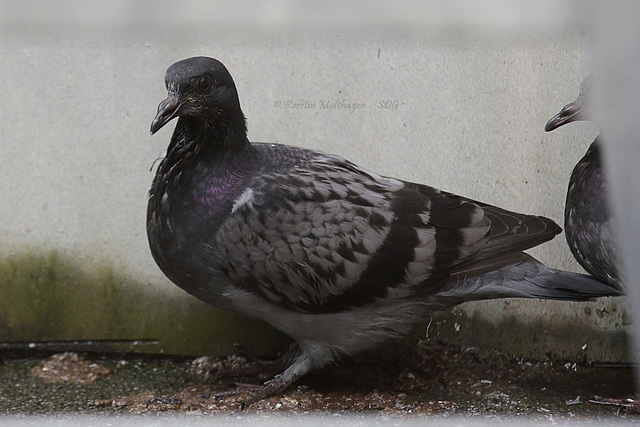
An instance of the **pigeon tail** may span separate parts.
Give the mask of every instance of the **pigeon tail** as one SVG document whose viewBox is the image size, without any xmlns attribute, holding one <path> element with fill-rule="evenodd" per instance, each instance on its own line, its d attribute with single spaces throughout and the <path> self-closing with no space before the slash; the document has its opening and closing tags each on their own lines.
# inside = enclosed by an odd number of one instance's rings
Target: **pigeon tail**
<svg viewBox="0 0 640 427">
<path fill-rule="evenodd" d="M 438 294 L 438 301 L 448 307 L 467 301 L 506 298 L 531 298 L 570 301 L 587 301 L 599 297 L 624 295 L 620 290 L 589 275 L 558 270 L 549 268 L 529 255 L 523 253 L 521 261 L 500 268 L 474 277 L 454 276 Z"/>
</svg>

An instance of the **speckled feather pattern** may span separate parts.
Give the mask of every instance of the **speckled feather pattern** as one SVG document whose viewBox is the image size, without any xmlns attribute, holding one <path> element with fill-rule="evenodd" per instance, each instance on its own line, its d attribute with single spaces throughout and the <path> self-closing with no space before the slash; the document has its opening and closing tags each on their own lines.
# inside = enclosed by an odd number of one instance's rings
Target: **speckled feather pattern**
<svg viewBox="0 0 640 427">
<path fill-rule="evenodd" d="M 413 287 L 423 286 L 435 264 L 435 227 L 429 223 L 430 199 L 418 192 L 407 189 L 401 181 L 376 175 L 339 158 L 314 152 L 311 159 L 292 161 L 299 150 L 273 145 L 257 147 L 263 158 L 269 158 L 268 150 L 290 151 L 289 166 L 271 164 L 256 182 L 250 182 L 243 194 L 251 193 L 251 198 L 236 209 L 222 224 L 215 240 L 221 255 L 227 261 L 222 269 L 233 282 L 257 293 L 272 302 L 303 311 L 334 311 L 369 302 L 376 297 L 384 297 L 393 287 L 397 298 L 409 296 Z M 472 223 L 463 239 L 470 247 L 484 240 L 489 228 L 485 220 L 482 227 Z M 410 214 L 393 207 L 403 202 L 414 207 Z M 386 269 L 374 275 L 366 273 L 380 263 L 384 263 Z M 408 251 L 402 249 L 407 243 L 408 238 L 413 244 Z M 433 196 L 440 194 L 433 190 Z"/>
</svg>

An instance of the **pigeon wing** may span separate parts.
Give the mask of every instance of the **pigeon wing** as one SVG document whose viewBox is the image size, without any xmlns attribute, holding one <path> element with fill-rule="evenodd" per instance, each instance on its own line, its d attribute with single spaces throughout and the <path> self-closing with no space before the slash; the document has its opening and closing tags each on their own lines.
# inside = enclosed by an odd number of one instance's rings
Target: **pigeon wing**
<svg viewBox="0 0 640 427">
<path fill-rule="evenodd" d="M 383 297 L 403 298 L 436 291 L 450 275 L 484 265 L 493 266 L 502 255 L 533 246 L 542 240 L 518 232 L 522 223 L 514 214 L 425 186 L 380 176 L 365 170 L 339 157 L 316 153 L 302 161 L 286 162 L 279 158 L 276 165 L 265 165 L 234 203 L 231 214 L 222 224 L 216 236 L 216 245 L 223 261 L 222 270 L 233 283 L 274 303 L 305 312 L 334 312 L 369 303 Z M 553 237 L 545 234 L 543 241 Z"/>
</svg>

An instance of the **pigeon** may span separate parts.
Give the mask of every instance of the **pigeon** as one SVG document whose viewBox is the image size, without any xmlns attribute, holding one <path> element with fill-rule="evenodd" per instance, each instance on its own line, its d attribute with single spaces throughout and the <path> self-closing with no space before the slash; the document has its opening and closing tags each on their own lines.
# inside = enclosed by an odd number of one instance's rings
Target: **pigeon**
<svg viewBox="0 0 640 427">
<path fill-rule="evenodd" d="M 165 275 L 183 290 L 219 308 L 264 321 L 292 338 L 296 343 L 279 364 L 274 376 L 258 386 L 240 406 L 244 407 L 277 394 L 309 372 L 351 356 L 385 346 L 413 332 L 434 310 L 444 310 L 466 301 L 508 297 L 539 298 L 579 301 L 621 293 L 617 290 L 586 275 L 550 269 L 522 251 L 551 239 L 562 230 L 552 220 L 539 216 L 519 214 L 416 183 L 378 175 L 336 155 L 287 145 L 248 142 L 246 122 L 232 76 L 220 61 L 206 57 L 194 57 L 171 64 L 164 75 L 168 96 L 160 104 L 151 125 L 151 135 L 178 118 L 165 157 L 160 161 L 148 196 L 147 231 L 152 257 Z"/>
<path fill-rule="evenodd" d="M 623 286 L 617 265 L 618 256 L 616 248 L 613 215 L 608 204 L 607 188 L 608 184 L 603 168 L 601 156 L 601 138 L 599 134 L 591 144 L 586 153 L 578 162 L 571 173 L 566 200 L 564 218 L 565 234 L 568 245 L 574 257 L 585 270 L 600 280 L 622 290 Z M 591 119 L 590 112 L 592 77 L 590 74 L 581 84 L 578 98 L 566 106 L 546 124 L 545 131 L 551 131 L 570 122 Z"/>
</svg>

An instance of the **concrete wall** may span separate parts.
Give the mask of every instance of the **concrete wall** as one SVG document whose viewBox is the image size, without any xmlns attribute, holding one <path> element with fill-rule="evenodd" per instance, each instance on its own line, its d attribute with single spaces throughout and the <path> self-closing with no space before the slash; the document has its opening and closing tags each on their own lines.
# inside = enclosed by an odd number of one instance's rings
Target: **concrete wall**
<svg viewBox="0 0 640 427">
<path fill-rule="evenodd" d="M 225 63 L 235 79 L 252 140 L 298 145 L 338 154 L 379 173 L 424 183 L 516 211 L 546 215 L 561 224 L 569 172 L 598 132 L 594 124 L 574 124 L 546 135 L 544 123 L 577 95 L 578 86 L 590 69 L 585 40 L 579 31 L 518 33 L 450 33 L 401 29 L 348 31 L 331 27 L 320 31 L 251 30 L 240 26 L 208 25 L 143 27 L 112 23 L 94 26 L 58 25 L 4 25 L 0 31 L 0 71 L 3 100 L 0 104 L 0 295 L 0 341 L 7 347 L 24 345 L 15 342 L 65 346 L 69 340 L 91 347 L 190 354 L 228 353 L 232 342 L 242 342 L 264 353 L 283 345 L 283 337 L 266 333 L 267 328 L 211 308 L 182 292 L 166 280 L 150 258 L 145 231 L 146 194 L 153 175 L 150 168 L 167 146 L 173 125 L 150 137 L 149 127 L 158 103 L 165 97 L 164 70 L 176 60 L 195 55 L 213 56 Z M 629 361 L 629 348 L 625 340 L 625 303 L 621 298 L 581 304 L 513 300 L 466 304 L 445 315 L 437 314 L 429 333 L 475 345 L 494 345 L 524 356 L 616 361 Z M 551 267 L 580 272 L 562 236 L 530 252 Z M 353 110 L 322 105 L 336 102 L 364 104 Z"/>
</svg>

